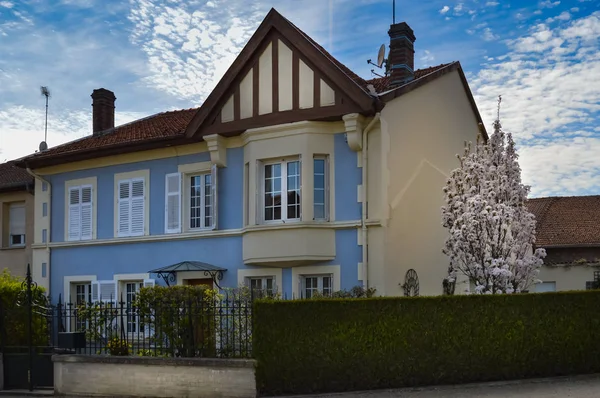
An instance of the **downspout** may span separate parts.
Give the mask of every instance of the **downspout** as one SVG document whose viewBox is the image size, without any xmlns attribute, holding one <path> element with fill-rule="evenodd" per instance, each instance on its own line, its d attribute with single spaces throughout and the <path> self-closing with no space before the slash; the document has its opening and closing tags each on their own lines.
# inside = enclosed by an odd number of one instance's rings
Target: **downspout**
<svg viewBox="0 0 600 398">
<path fill-rule="evenodd" d="M 29 166 L 25 165 L 27 173 L 31 175 L 35 179 L 39 180 L 47 185 L 49 194 L 48 209 L 47 208 L 49 220 L 48 230 L 46 238 L 46 252 L 49 253 L 49 243 L 51 239 L 51 227 L 52 219 L 51 215 L 52 193 L 52 188 L 50 182 L 46 180 L 39 175 L 33 172 Z M 52 297 L 51 296 L 51 276 L 50 257 L 49 255 L 47 266 L 48 288 L 48 296 Z M 32 263 L 33 261 L 33 248 L 32 250 Z M 35 220 L 34 222 L 34 229 L 35 227 Z M 34 212 L 34 218 L 35 216 L 35 210 Z M 35 228 L 34 231 L 35 234 Z"/>
<path fill-rule="evenodd" d="M 362 135 L 362 205 L 361 217 L 362 241 L 363 286 L 367 289 L 369 288 L 368 279 L 368 230 L 366 222 L 367 220 L 368 198 L 368 134 L 380 119 L 380 114 L 378 111 L 373 118 L 364 129 Z"/>
</svg>

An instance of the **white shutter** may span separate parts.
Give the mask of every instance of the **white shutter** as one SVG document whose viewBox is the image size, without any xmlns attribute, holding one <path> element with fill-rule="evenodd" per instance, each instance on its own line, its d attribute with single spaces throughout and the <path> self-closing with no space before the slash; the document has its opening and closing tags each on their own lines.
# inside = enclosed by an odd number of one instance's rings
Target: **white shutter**
<svg viewBox="0 0 600 398">
<path fill-rule="evenodd" d="M 69 203 L 68 236 L 69 241 L 79 240 L 81 235 L 81 204 L 80 197 L 81 191 L 79 187 L 74 188 L 69 188 Z"/>
<path fill-rule="evenodd" d="M 216 164 L 211 165 L 211 202 L 212 200 L 211 207 L 213 213 L 212 216 L 212 229 L 217 229 L 218 205 L 218 200 L 217 196 L 218 188 L 218 169 Z"/>
<path fill-rule="evenodd" d="M 302 157 L 300 153 L 299 158 L 298 164 L 299 184 L 299 192 L 300 210 L 298 216 L 300 220 L 302 220 L 303 202 L 302 181 L 303 176 L 302 169 Z M 286 208 L 286 212 L 287 214 L 287 210 Z"/>
<path fill-rule="evenodd" d="M 99 289 L 99 301 L 107 303 L 117 303 L 117 283 L 114 281 L 98 281 Z"/>
<path fill-rule="evenodd" d="M 180 173 L 166 174 L 165 185 L 165 233 L 177 233 L 181 232 L 181 177 Z"/>
<path fill-rule="evenodd" d="M 118 207 L 117 236 L 129 236 L 130 232 L 130 225 L 131 213 L 130 204 L 131 200 L 130 196 L 131 190 L 131 181 L 127 180 L 122 180 L 124 181 L 119 181 L 118 188 L 119 186 L 118 199 Z"/>
<path fill-rule="evenodd" d="M 94 282 L 91 283 L 91 301 L 94 303 L 98 302 L 100 299 L 99 294 L 100 296 L 100 290 L 99 283 L 94 281 Z"/>
<path fill-rule="evenodd" d="M 143 282 L 143 287 L 147 288 L 150 287 L 154 287 L 155 285 L 155 280 L 153 279 L 145 279 Z"/>
<path fill-rule="evenodd" d="M 9 223 L 10 223 L 9 229 L 11 235 L 25 235 L 25 205 L 10 205 Z"/>
<path fill-rule="evenodd" d="M 326 156 L 325 159 L 324 179 L 325 189 L 324 207 L 325 215 L 325 220 L 329 221 L 331 220 L 329 212 L 330 206 L 330 182 L 329 177 L 330 173 L 329 156 Z"/>
<path fill-rule="evenodd" d="M 261 161 L 256 161 L 256 169 L 255 178 L 256 182 L 255 187 L 255 209 L 256 207 L 255 216 L 255 224 L 257 225 L 262 223 L 263 217 L 264 208 L 263 204 L 265 192 L 264 189 L 264 177 L 263 179 L 264 168 Z"/>
<path fill-rule="evenodd" d="M 80 239 L 92 239 L 92 186 L 85 186 L 81 188 L 81 215 L 80 213 L 81 221 L 81 234 Z"/>
<path fill-rule="evenodd" d="M 131 186 L 131 211 L 130 236 L 136 236 L 143 235 L 145 227 L 145 186 L 144 179 L 133 179 Z"/>
</svg>

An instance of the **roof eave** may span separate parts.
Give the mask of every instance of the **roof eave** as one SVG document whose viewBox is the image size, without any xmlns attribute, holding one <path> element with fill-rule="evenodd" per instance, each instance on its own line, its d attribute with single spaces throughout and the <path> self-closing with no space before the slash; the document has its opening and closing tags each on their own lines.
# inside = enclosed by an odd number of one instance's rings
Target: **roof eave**
<svg viewBox="0 0 600 398">
<path fill-rule="evenodd" d="M 596 247 L 600 248 L 600 242 L 598 243 L 579 243 L 563 244 L 541 245 L 537 245 L 536 243 L 536 247 L 540 248 L 549 249 L 558 249 L 579 248 L 596 248 Z"/>
</svg>

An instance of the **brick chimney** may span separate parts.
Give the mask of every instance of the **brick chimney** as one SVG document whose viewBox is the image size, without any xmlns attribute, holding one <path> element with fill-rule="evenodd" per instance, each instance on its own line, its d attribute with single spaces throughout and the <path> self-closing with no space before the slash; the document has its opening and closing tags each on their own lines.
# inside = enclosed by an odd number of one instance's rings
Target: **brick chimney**
<svg viewBox="0 0 600 398">
<path fill-rule="evenodd" d="M 391 25 L 388 33 L 390 37 L 390 42 L 388 60 L 388 66 L 390 74 L 390 88 L 394 88 L 407 82 L 414 78 L 414 43 L 416 39 L 414 35 L 413 31 L 407 23 L 402 22 L 400 23 Z"/>
<path fill-rule="evenodd" d="M 115 102 L 116 98 L 113 92 L 103 88 L 93 90 L 92 96 L 93 120 L 93 135 L 96 135 L 100 132 L 114 128 L 114 124 Z"/>
</svg>

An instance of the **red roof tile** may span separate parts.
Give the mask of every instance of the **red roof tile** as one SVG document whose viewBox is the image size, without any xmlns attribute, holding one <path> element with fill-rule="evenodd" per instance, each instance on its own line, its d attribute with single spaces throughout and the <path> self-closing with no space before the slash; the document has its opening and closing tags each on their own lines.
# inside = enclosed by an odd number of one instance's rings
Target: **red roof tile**
<svg viewBox="0 0 600 398">
<path fill-rule="evenodd" d="M 14 188 L 21 186 L 25 186 L 27 184 L 33 184 L 33 178 L 26 170 L 16 166 L 13 161 L 4 163 L 0 164 L 0 190 Z"/>
<path fill-rule="evenodd" d="M 89 150 L 94 150 L 117 146 L 130 143 L 143 142 L 173 138 L 177 138 L 183 135 L 185 129 L 199 108 L 193 108 L 191 109 L 179 110 L 160 113 L 122 125 L 96 136 L 92 135 L 64 144 L 49 149 L 43 152 L 39 152 L 31 156 L 32 160 L 41 159 L 57 155 L 61 155 Z"/>
<path fill-rule="evenodd" d="M 536 229 L 536 245 L 540 247 L 565 245 L 582 246 L 593 244 L 600 244 L 600 195 L 594 196 L 552 197 L 529 199 L 527 205 L 529 209 L 536 217 L 537 222 Z"/>
<path fill-rule="evenodd" d="M 377 93 L 381 93 L 389 90 L 390 76 L 385 76 L 371 79 L 365 81 L 365 87 L 370 84 L 373 85 Z M 415 70 L 414 75 L 415 80 L 425 76 L 451 64 L 447 63 L 422 69 Z"/>
</svg>

